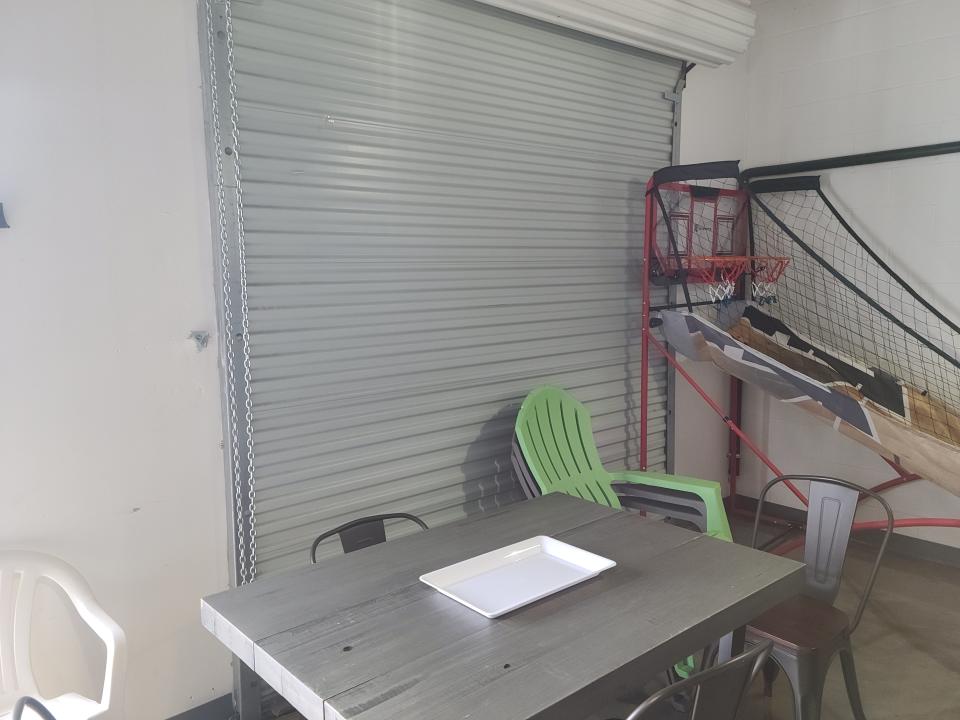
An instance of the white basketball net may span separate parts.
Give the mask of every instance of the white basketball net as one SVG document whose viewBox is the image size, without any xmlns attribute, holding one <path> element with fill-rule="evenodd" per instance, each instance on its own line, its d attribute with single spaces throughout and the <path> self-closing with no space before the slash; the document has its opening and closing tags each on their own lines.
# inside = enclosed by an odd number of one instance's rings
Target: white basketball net
<svg viewBox="0 0 960 720">
<path fill-rule="evenodd" d="M 719 302 L 721 303 L 729 300 L 733 295 L 735 291 L 735 284 L 730 282 L 727 280 L 723 280 L 715 285 L 710 285 L 710 293 L 714 302 Z"/>
<path fill-rule="evenodd" d="M 762 281 L 755 281 L 752 284 L 754 298 L 761 304 L 768 302 L 772 302 L 776 296 L 775 293 L 775 284 L 770 282 Z"/>
</svg>

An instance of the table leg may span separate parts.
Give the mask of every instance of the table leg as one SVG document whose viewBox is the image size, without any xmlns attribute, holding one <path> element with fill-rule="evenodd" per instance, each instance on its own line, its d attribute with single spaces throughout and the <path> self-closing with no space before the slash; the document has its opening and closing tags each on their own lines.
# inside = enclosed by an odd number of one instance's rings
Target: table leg
<svg viewBox="0 0 960 720">
<path fill-rule="evenodd" d="M 237 656 L 233 656 L 234 691 L 234 703 L 237 720 L 261 720 L 261 701 L 260 680 L 258 675 L 241 660 Z"/>
</svg>

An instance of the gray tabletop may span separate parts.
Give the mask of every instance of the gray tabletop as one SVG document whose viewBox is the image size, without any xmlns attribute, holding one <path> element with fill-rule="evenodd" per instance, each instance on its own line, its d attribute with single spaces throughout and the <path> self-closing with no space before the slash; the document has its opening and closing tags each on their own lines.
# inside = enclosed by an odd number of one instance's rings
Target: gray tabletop
<svg viewBox="0 0 960 720">
<path fill-rule="evenodd" d="M 802 584 L 802 564 L 562 495 L 554 494 L 356 552 L 260 579 L 252 584 L 204 598 L 201 609 L 202 624 L 310 720 L 448 720 L 471 718 L 518 720 L 576 717 L 611 689 L 649 677 L 798 592 Z M 617 561 L 617 566 L 596 578 L 497 619 L 487 619 L 419 582 L 421 574 L 542 533 Z"/>
</svg>

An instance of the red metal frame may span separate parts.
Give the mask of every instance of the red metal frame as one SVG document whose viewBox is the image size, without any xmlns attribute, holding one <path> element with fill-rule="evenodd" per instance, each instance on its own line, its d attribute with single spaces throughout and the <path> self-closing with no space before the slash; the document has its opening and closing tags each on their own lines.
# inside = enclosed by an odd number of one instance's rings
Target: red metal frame
<svg viewBox="0 0 960 720">
<path fill-rule="evenodd" d="M 759 280 L 763 282 L 774 283 L 783 275 L 790 261 L 788 257 L 766 256 L 750 256 L 751 266 L 750 271 L 753 276 L 755 281 Z"/>
<path fill-rule="evenodd" d="M 660 258 L 661 266 L 668 275 L 674 275 L 681 270 L 685 271 L 688 284 L 711 284 L 719 282 L 729 283 L 732 287 L 747 273 L 753 274 L 754 278 L 767 283 L 774 283 L 780 278 L 789 263 L 789 258 L 772 256 L 728 255 L 713 255 L 707 256 L 682 254 L 679 259 L 669 255 Z"/>
<path fill-rule="evenodd" d="M 732 513 L 755 515 L 752 511 L 737 507 L 736 483 L 740 472 L 740 448 L 743 443 L 778 477 L 784 474 L 741 428 L 742 382 L 732 377 L 730 387 L 730 414 L 725 413 L 721 407 L 690 375 L 676 360 L 664 344 L 652 335 L 650 323 L 651 315 L 650 287 L 653 254 L 656 253 L 661 268 L 671 268 L 671 262 L 662 255 L 654 242 L 658 208 L 653 199 L 654 186 L 652 177 L 647 184 L 644 240 L 643 251 L 641 355 L 641 392 L 639 465 L 644 471 L 648 466 L 648 444 L 647 439 L 649 387 L 648 377 L 650 352 L 652 348 L 664 357 L 668 363 L 700 396 L 708 406 L 716 412 L 729 429 L 728 453 L 729 509 Z M 894 528 L 915 527 L 943 527 L 960 528 L 960 519 L 924 517 L 920 518 L 902 518 L 894 521 Z M 908 472 L 894 462 L 884 458 L 899 476 L 873 487 L 874 491 L 881 492 L 918 480 L 920 476 Z M 861 521 L 853 523 L 853 531 L 884 529 L 886 521 Z M 783 555 L 802 545 L 803 538 L 783 543 L 772 551 Z M 791 481 L 785 481 L 785 485 L 805 505 L 809 504 L 806 497 Z M 662 187 L 677 190 L 689 190 L 690 186 L 679 183 L 669 183 Z M 764 521 L 779 525 L 788 526 L 792 524 L 779 519 L 762 516 Z M 703 260 L 740 260 L 730 256 L 714 255 Z M 719 190 L 720 194 L 735 195 L 741 191 Z M 713 246 L 717 244 L 716 217 L 715 213 Z M 688 217 L 688 232 L 692 232 L 693 220 Z M 779 277 L 786 266 L 784 262 L 775 276 Z M 691 248 L 691 238 L 687 236 L 687 248 Z M 688 277 L 688 282 L 696 281 L 696 276 Z M 861 495 L 860 502 L 870 496 Z"/>
</svg>

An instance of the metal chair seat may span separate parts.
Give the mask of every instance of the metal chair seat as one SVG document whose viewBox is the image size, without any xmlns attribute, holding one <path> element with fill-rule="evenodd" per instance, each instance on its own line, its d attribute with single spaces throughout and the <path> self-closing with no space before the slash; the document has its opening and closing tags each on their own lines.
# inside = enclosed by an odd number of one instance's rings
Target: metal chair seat
<svg viewBox="0 0 960 720">
<path fill-rule="evenodd" d="M 846 644 L 845 640 L 837 641 L 848 636 L 850 624 L 848 614 L 819 600 L 805 596 L 797 596 L 773 608 L 751 622 L 747 629 L 748 638 L 757 641 L 768 639 L 787 646 L 796 651 L 811 651 L 820 650 L 832 654 L 839 647 Z"/>
</svg>

